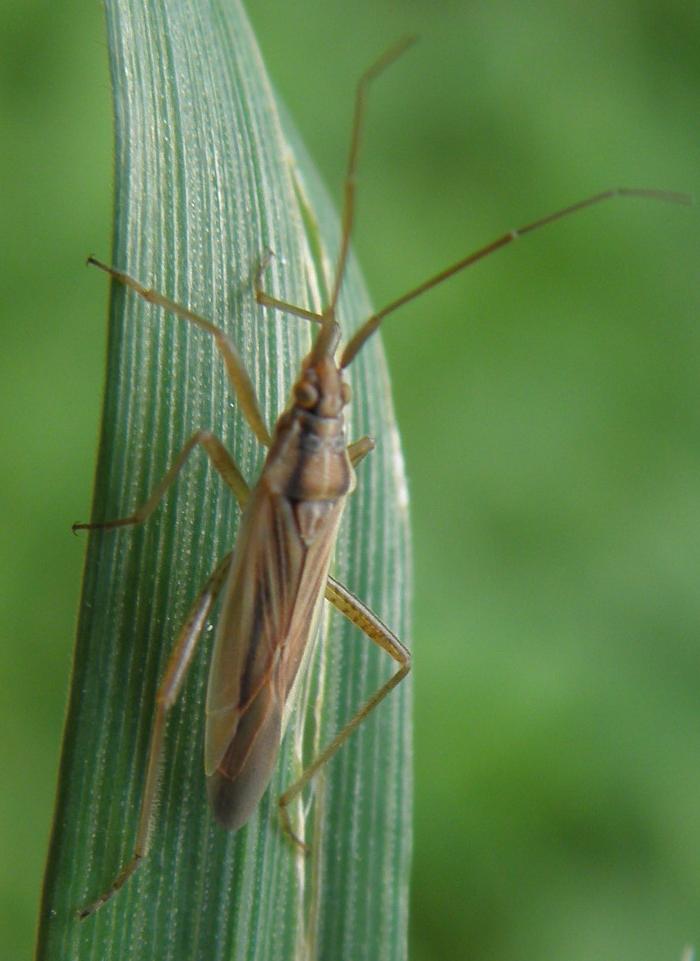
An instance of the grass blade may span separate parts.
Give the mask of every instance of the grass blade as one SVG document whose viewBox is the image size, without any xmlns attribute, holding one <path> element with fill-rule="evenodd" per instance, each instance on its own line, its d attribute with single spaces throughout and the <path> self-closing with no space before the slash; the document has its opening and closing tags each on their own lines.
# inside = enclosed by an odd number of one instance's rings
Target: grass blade
<svg viewBox="0 0 700 961">
<path fill-rule="evenodd" d="M 54 827 L 39 928 L 38 959 L 120 959 L 402 959 L 406 953 L 407 870 L 410 853 L 410 742 L 406 720 L 411 693 L 405 684 L 337 757 L 316 789 L 307 820 L 314 855 L 304 860 L 294 855 L 278 829 L 274 800 L 316 740 L 324 742 L 392 667 L 334 615 L 328 617 L 317 671 L 283 745 L 278 773 L 250 825 L 232 837 L 215 826 L 207 810 L 202 769 L 203 702 L 208 658 L 200 651 L 171 720 L 151 855 L 123 891 L 94 917 L 79 924 L 74 912 L 103 890 L 133 848 L 155 690 L 178 626 L 200 584 L 233 541 L 238 518 L 234 501 L 201 458 L 194 458 L 158 512 L 144 528 L 90 536 Z M 266 245 L 277 251 L 266 286 L 293 303 L 318 304 L 337 238 L 337 225 L 307 160 L 286 124 L 286 135 L 244 14 L 238 3 L 110 0 L 106 3 L 116 120 L 114 263 L 225 327 L 239 346 L 252 374 L 268 423 L 278 415 L 311 334 L 301 323 L 264 312 L 253 303 L 250 274 Z M 114 286 L 112 292 L 106 386 L 93 518 L 127 515 L 145 497 L 190 433 L 208 426 L 224 439 L 248 478 L 257 476 L 263 453 L 240 418 L 210 339 Z M 407 517 L 401 461 L 381 349 L 375 340 L 351 371 L 355 400 L 350 433 L 376 435 L 379 450 L 364 465 L 340 536 L 335 572 L 405 638 L 407 622 Z M 341 320 L 350 330 L 370 309 L 353 265 L 341 303 Z"/>
</svg>

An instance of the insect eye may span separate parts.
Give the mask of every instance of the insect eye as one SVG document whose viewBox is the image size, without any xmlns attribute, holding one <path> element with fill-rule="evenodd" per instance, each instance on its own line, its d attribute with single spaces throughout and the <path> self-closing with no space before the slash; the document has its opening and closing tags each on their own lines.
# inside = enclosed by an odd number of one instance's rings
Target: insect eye
<svg viewBox="0 0 700 961">
<path fill-rule="evenodd" d="M 341 398 L 343 406 L 349 404 L 352 398 L 352 393 L 350 385 L 344 382 L 343 382 L 341 386 Z"/>
<path fill-rule="evenodd" d="M 296 384 L 294 390 L 295 402 L 305 409 L 309 409 L 315 406 L 318 400 L 318 392 L 316 388 L 305 379 Z"/>
</svg>

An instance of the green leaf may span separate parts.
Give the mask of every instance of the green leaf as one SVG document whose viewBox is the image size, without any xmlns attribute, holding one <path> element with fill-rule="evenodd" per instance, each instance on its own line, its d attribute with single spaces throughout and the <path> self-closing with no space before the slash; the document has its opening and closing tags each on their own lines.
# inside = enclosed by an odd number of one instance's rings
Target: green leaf
<svg viewBox="0 0 700 961">
<path fill-rule="evenodd" d="M 403 683 L 332 760 L 292 815 L 302 820 L 313 853 L 304 859 L 279 830 L 276 799 L 298 770 L 394 669 L 391 661 L 334 612 L 328 612 L 310 683 L 291 721 L 271 787 L 248 825 L 233 836 L 215 825 L 206 804 L 203 770 L 203 706 L 212 629 L 208 626 L 177 706 L 171 711 L 151 852 L 134 876 L 97 914 L 80 923 L 75 913 L 105 890 L 133 851 L 156 690 L 179 626 L 199 588 L 235 539 L 239 511 L 229 491 L 197 451 L 146 525 L 90 535 L 55 818 L 39 928 L 38 959 L 159 959 L 401 959 L 405 957 L 411 804 L 410 686 Z M 256 306 L 250 276 L 266 246 L 277 253 L 264 281 L 271 294 L 295 303 L 319 308 L 338 240 L 338 224 L 289 124 L 283 124 L 245 15 L 235 1 L 109 0 L 106 4 L 116 123 L 114 264 L 225 328 L 242 352 L 269 424 L 278 416 L 312 335 L 306 323 Z M 92 519 L 126 516 L 142 503 L 194 430 L 207 426 L 222 438 L 251 483 L 259 472 L 264 453 L 243 421 L 210 337 L 113 283 L 105 398 Z M 354 394 L 349 435 L 373 434 L 378 448 L 363 464 L 338 540 L 334 572 L 406 639 L 409 571 L 406 489 L 382 349 L 374 337 L 350 371 Z M 340 306 L 341 325 L 349 333 L 371 310 L 355 266 L 351 263 Z M 85 283 L 105 283 L 96 271 Z"/>
</svg>

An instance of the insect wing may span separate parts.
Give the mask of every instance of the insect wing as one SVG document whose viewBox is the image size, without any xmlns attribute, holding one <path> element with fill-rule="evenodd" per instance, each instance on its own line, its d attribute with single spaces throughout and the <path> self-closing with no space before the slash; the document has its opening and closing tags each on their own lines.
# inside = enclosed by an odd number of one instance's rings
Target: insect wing
<svg viewBox="0 0 700 961">
<path fill-rule="evenodd" d="M 216 819 L 233 830 L 245 823 L 264 792 L 273 771 L 287 713 L 285 708 L 316 624 L 333 547 L 345 499 L 329 502 L 310 542 L 302 537 L 296 505 L 283 495 L 271 493 L 263 481 L 256 488 L 244 513 L 217 629 L 208 685 L 205 763 L 210 800 Z"/>
</svg>

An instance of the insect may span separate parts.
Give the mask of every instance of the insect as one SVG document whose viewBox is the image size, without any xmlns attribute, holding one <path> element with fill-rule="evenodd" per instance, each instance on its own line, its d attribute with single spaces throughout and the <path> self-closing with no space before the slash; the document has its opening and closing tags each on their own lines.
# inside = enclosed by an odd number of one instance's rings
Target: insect
<svg viewBox="0 0 700 961">
<path fill-rule="evenodd" d="M 283 828 L 301 849 L 304 843 L 294 835 L 287 809 L 313 777 L 378 704 L 397 686 L 410 670 L 410 653 L 386 625 L 328 572 L 345 503 L 355 486 L 355 468 L 375 445 L 367 436 L 347 445 L 342 413 L 351 396 L 342 374 L 385 318 L 404 304 L 514 240 L 574 212 L 620 195 L 686 202 L 686 197 L 654 190 L 622 189 L 606 191 L 509 232 L 455 263 L 384 307 L 362 323 L 336 359 L 342 333 L 335 314 L 347 263 L 354 216 L 354 184 L 368 85 L 413 42 L 410 37 L 389 50 L 363 74 L 357 88 L 344 193 L 341 241 L 329 301 L 320 314 L 278 299 L 264 291 L 264 278 L 270 255 L 264 256 L 254 278 L 255 298 L 260 305 L 298 317 L 319 327 L 310 353 L 303 362 L 288 405 L 269 434 L 258 405 L 253 387 L 235 347 L 224 331 L 204 318 L 141 284 L 128 274 L 92 258 L 88 261 L 147 301 L 199 327 L 212 336 L 245 419 L 268 453 L 258 481 L 251 489 L 221 441 L 208 430 L 199 430 L 192 436 L 146 502 L 128 517 L 74 525 L 74 529 L 110 529 L 143 523 L 151 515 L 194 449 L 201 445 L 243 509 L 236 547 L 220 562 L 196 598 L 176 640 L 158 691 L 134 853 L 106 891 L 78 913 L 84 919 L 104 905 L 132 876 L 147 853 L 167 716 L 178 696 L 205 625 L 219 595 L 222 599 L 210 668 L 206 710 L 205 767 L 210 804 L 216 821 L 234 831 L 248 820 L 267 787 L 274 768 L 290 703 L 307 663 L 324 597 L 395 660 L 396 670 L 343 727 L 278 800 Z"/>
</svg>

